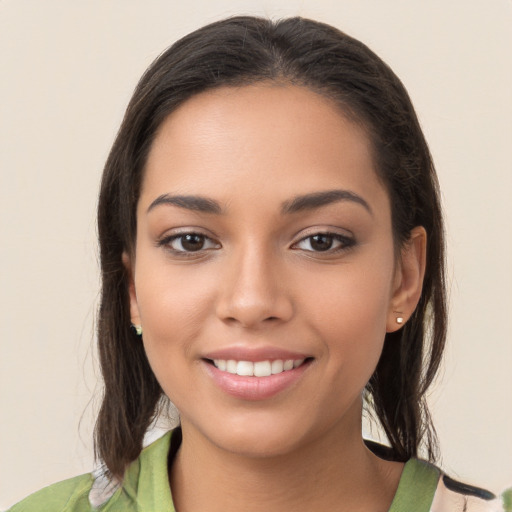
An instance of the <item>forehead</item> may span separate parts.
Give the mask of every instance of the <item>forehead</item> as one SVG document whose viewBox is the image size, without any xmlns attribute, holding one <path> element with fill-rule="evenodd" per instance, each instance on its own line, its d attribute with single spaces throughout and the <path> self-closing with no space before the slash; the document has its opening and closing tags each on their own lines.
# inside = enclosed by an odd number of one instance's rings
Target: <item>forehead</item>
<svg viewBox="0 0 512 512">
<path fill-rule="evenodd" d="M 289 197 L 319 190 L 342 188 L 368 195 L 382 194 L 384 190 L 374 169 L 371 144 L 363 128 L 349 119 L 333 101 L 304 87 L 266 83 L 239 87 L 223 87 L 197 95 L 186 101 L 163 122 L 156 136 L 147 160 L 140 202 L 151 201 L 157 193 L 197 193 L 215 196 L 221 201 L 235 191 L 257 201 L 284 200 Z"/>
</svg>

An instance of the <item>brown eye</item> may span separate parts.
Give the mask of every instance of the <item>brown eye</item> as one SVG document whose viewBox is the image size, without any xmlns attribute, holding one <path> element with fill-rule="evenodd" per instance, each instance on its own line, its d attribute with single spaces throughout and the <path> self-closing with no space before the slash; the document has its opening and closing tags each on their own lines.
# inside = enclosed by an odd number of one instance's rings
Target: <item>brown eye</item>
<svg viewBox="0 0 512 512">
<path fill-rule="evenodd" d="M 203 235 L 195 234 L 189 234 L 181 236 L 181 245 L 183 250 L 193 252 L 191 251 L 196 251 L 200 250 L 204 247 L 205 243 L 205 238 Z"/>
<path fill-rule="evenodd" d="M 175 253 L 190 253 L 219 248 L 221 245 L 214 241 L 205 235 L 198 233 L 185 233 L 183 234 L 175 235 L 164 239 L 158 244 L 167 247 Z"/>
<path fill-rule="evenodd" d="M 318 234 L 310 237 L 310 245 L 313 251 L 326 251 L 332 248 L 333 242 L 334 240 L 332 236 L 327 234 Z"/>
<path fill-rule="evenodd" d="M 318 252 L 316 253 L 326 252 L 333 253 L 347 249 L 355 245 L 356 241 L 351 237 L 335 233 L 316 233 L 302 239 L 293 246 L 294 249 L 299 249 L 311 252 Z"/>
</svg>

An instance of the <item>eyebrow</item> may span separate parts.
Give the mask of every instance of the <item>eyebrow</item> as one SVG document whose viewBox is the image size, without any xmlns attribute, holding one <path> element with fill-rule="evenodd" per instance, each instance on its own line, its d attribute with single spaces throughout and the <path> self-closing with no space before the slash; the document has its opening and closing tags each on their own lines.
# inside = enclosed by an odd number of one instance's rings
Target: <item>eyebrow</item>
<svg viewBox="0 0 512 512">
<path fill-rule="evenodd" d="M 286 201 L 282 206 L 282 214 L 291 214 L 313 209 L 342 201 L 348 201 L 356 203 L 362 206 L 373 216 L 373 212 L 369 204 L 360 196 L 353 192 L 346 190 L 337 189 L 335 190 L 331 190 L 311 193 L 309 194 L 298 196 L 289 201 Z"/>
<path fill-rule="evenodd" d="M 290 200 L 283 203 L 281 209 L 282 214 L 292 214 L 325 206 L 336 202 L 347 201 L 353 202 L 361 205 L 373 216 L 372 210 L 368 203 L 360 196 L 353 192 L 346 190 L 337 190 L 332 190 L 316 192 L 303 195 L 297 196 Z M 147 210 L 147 214 L 156 207 L 160 205 L 170 205 L 194 211 L 212 214 L 222 214 L 223 210 L 218 202 L 212 199 L 206 197 L 194 195 L 178 195 L 162 194 L 151 203 Z"/>
<path fill-rule="evenodd" d="M 206 197 L 191 195 L 175 195 L 163 194 L 154 200 L 147 209 L 147 213 L 148 213 L 157 206 L 163 204 L 176 206 L 190 210 L 197 211 L 205 213 L 218 214 L 222 213 L 222 210 L 219 204 L 215 201 Z"/>
</svg>

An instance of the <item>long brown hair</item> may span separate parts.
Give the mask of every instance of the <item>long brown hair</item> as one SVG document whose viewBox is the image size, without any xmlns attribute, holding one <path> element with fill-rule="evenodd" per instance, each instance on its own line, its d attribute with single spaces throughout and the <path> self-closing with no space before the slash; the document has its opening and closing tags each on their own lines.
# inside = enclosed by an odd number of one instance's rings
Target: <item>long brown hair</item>
<svg viewBox="0 0 512 512">
<path fill-rule="evenodd" d="M 364 126 L 372 142 L 377 172 L 388 190 L 391 202 L 394 237 L 397 247 L 406 242 L 413 227 L 424 226 L 428 236 L 426 271 L 421 299 L 413 315 L 401 330 L 386 335 L 383 353 L 366 389 L 368 399 L 389 440 L 396 460 L 404 461 L 418 454 L 419 446 L 424 442 L 430 459 L 435 460 L 436 438 L 424 396 L 439 367 L 446 336 L 446 315 L 444 241 L 438 184 L 430 153 L 406 90 L 391 69 L 365 45 L 328 25 L 301 18 L 290 18 L 275 22 L 255 17 L 235 17 L 208 25 L 182 38 L 162 54 L 146 71 L 136 88 L 105 166 L 99 199 L 98 218 L 102 280 L 102 290 L 98 326 L 99 353 L 104 383 L 104 395 L 95 430 L 96 455 L 103 460 L 111 474 L 122 477 L 126 466 L 140 454 L 144 434 L 157 411 L 163 393 L 148 363 L 142 344 L 130 325 L 127 273 L 122 262 L 123 251 L 133 254 L 136 236 L 136 208 L 147 155 L 158 128 L 164 119 L 191 96 L 214 87 L 249 84 L 261 81 L 277 81 L 305 86 L 336 101 L 346 114 Z"/>
</svg>

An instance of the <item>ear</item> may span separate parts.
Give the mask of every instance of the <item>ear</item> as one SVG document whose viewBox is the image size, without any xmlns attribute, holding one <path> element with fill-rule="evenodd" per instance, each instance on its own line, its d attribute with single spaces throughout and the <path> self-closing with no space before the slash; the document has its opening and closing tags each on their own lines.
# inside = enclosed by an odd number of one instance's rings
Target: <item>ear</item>
<svg viewBox="0 0 512 512">
<path fill-rule="evenodd" d="M 134 325 L 141 325 L 140 317 L 136 294 L 134 281 L 133 270 L 133 265 L 130 257 L 127 252 L 123 252 L 122 257 L 122 262 L 126 269 L 128 277 L 128 286 L 130 305 L 130 309 L 131 323 Z"/>
<path fill-rule="evenodd" d="M 420 299 L 422 290 L 426 261 L 426 253 L 427 235 L 425 229 L 421 226 L 413 228 L 409 239 L 404 245 L 401 250 L 400 260 L 397 263 L 393 286 L 393 293 L 391 298 L 386 329 L 387 332 L 394 332 L 401 328 L 407 321 L 413 313 Z"/>
</svg>

